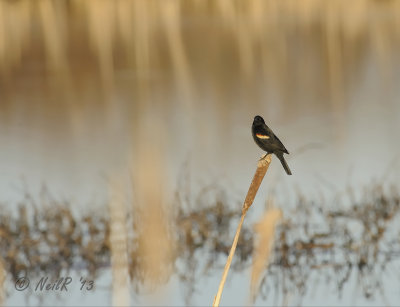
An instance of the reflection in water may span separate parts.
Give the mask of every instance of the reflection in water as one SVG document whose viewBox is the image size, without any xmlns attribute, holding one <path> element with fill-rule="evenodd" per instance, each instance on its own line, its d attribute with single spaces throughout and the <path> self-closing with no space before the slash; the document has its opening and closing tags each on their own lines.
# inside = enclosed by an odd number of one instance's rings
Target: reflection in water
<svg viewBox="0 0 400 307">
<path fill-rule="evenodd" d="M 180 168 L 187 160 L 196 180 L 224 182 L 243 196 L 260 153 L 251 138 L 250 127 L 255 114 L 261 114 L 290 151 L 289 161 L 294 175 L 290 180 L 284 176 L 278 161 L 273 160 L 268 176 L 268 189 L 276 192 L 278 199 L 288 202 L 295 187 L 310 194 L 326 189 L 336 191 L 348 184 L 356 184 L 376 178 L 383 181 L 399 179 L 399 146 L 397 133 L 400 129 L 399 51 L 400 47 L 400 1 L 324 1 L 312 0 L 284 2 L 280 1 L 120 1 L 35 1 L 0 1 L 0 191 L 4 200 L 19 200 L 21 177 L 31 191 L 37 191 L 44 182 L 54 193 L 80 204 L 98 203 L 108 197 L 109 181 L 122 180 L 118 185 L 111 184 L 111 191 L 125 187 L 121 197 L 127 197 L 125 210 L 139 212 L 144 206 L 143 225 L 152 225 L 153 237 L 169 243 L 169 217 L 165 212 Z M 153 263 L 164 264 L 172 255 L 173 242 L 162 247 L 163 254 L 146 264 L 150 275 L 159 273 Z M 153 253 L 156 246 L 144 244 L 144 254 Z M 116 229 L 122 216 L 114 215 Z M 134 193 L 131 198 L 126 195 L 131 189 Z"/>
<path fill-rule="evenodd" d="M 315 302 L 320 299 L 316 293 L 322 292 L 322 303 L 343 296 L 347 303 L 351 296 L 355 304 L 397 301 L 397 294 L 391 294 L 398 284 L 399 276 L 390 272 L 398 272 L 400 240 L 400 196 L 397 189 L 386 189 L 379 185 L 370 185 L 361 198 L 353 199 L 352 191 L 329 207 L 324 200 L 312 201 L 300 196 L 292 211 L 272 208 L 258 218 L 259 222 L 253 227 L 248 223 L 244 223 L 231 269 L 242 279 L 240 293 L 244 295 L 249 293 L 263 305 L 281 305 L 283 301 L 298 306 L 308 298 Z M 51 271 L 54 279 L 69 273 L 72 268 L 79 269 L 100 288 L 100 275 L 107 274 L 111 258 L 112 269 L 113 303 L 121 305 L 128 304 L 130 293 L 134 298 L 143 293 L 143 284 L 156 281 L 149 275 L 161 268 L 154 261 L 149 271 L 148 262 L 161 259 L 166 256 L 163 242 L 159 246 L 160 253 L 147 255 L 150 260 L 142 255 L 140 224 L 144 222 L 135 217 L 130 223 L 122 222 L 124 226 L 130 225 L 124 234 L 117 233 L 117 219 L 124 220 L 116 210 L 121 203 L 117 195 L 109 218 L 99 209 L 76 213 L 71 212 L 69 204 L 58 201 L 45 194 L 39 210 L 28 193 L 17 214 L 11 215 L 4 209 L 0 214 L 0 227 L 1 233 L 0 250 L 4 266 L 13 282 L 26 271 L 32 282 Z M 169 254 L 170 265 L 162 268 L 182 282 L 182 287 L 179 292 L 180 300 L 185 299 L 185 306 L 190 305 L 192 297 L 202 291 L 200 302 L 208 301 L 214 291 L 205 291 L 200 281 L 208 275 L 218 275 L 214 284 L 218 285 L 221 262 L 229 253 L 233 230 L 239 221 L 240 203 L 234 208 L 227 199 L 228 192 L 214 186 L 207 186 L 192 199 L 185 188 L 180 189 L 174 203 L 174 210 L 170 215 L 173 231 L 168 239 L 175 240 L 174 253 Z M 222 300 L 230 305 L 239 304 L 237 287 L 230 291 L 228 283 Z M 166 283 L 170 277 L 159 271 L 158 282 Z M 29 297 L 29 303 L 42 293 L 33 291 Z M 170 301 L 172 296 L 170 291 L 160 304 Z M 118 258 L 118 253 L 126 253 L 128 257 L 122 260 Z M 128 276 L 133 288 L 126 286 Z M 67 298 L 60 295 L 63 300 L 75 295 L 71 291 Z M 248 273 L 251 264 L 251 280 Z M 351 206 L 345 205 L 350 198 Z M 124 235 L 130 239 L 125 243 Z"/>
</svg>

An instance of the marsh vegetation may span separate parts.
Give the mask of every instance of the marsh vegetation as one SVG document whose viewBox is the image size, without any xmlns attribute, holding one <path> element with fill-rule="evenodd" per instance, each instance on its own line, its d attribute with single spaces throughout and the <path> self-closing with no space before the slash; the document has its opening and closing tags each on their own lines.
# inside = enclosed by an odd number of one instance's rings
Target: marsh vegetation
<svg viewBox="0 0 400 307">
<path fill-rule="evenodd" d="M 397 300 L 399 240 L 398 219 L 399 186 L 388 184 L 400 182 L 398 132 L 400 128 L 400 1 L 327 1 L 311 0 L 293 1 L 119 0 L 90 1 L 72 0 L 0 1 L 0 142 L 1 260 L 5 295 L 16 296 L 12 280 L 23 274 L 38 276 L 45 272 L 54 272 L 54 277 L 67 271 L 84 271 L 96 277 L 112 272 L 109 283 L 112 288 L 107 304 L 128 305 L 131 292 L 137 297 L 179 279 L 185 304 L 211 304 L 214 293 L 201 293 L 207 300 L 193 298 L 219 277 L 237 225 L 244 196 L 260 152 L 251 139 L 250 127 L 254 114 L 262 115 L 284 143 L 290 153 L 288 162 L 294 174 L 289 181 L 274 161 L 243 227 L 233 264 L 234 276 L 244 276 L 252 270 L 252 277 L 240 279 L 247 295 L 254 295 L 256 303 L 301 304 L 316 287 L 327 287 L 330 298 L 342 297 L 345 305 L 355 298 L 382 303 L 388 292 L 388 303 Z M 225 292 L 227 302 L 242 304 L 235 290 Z M 264 211 L 264 200 L 273 205 Z"/>
<path fill-rule="evenodd" d="M 312 199 L 299 195 L 294 206 L 290 208 L 281 203 L 283 214 L 273 237 L 274 243 L 270 260 L 258 271 L 261 281 L 256 295 L 262 298 L 272 295 L 278 305 L 290 294 L 296 293 L 295 297 L 291 297 L 292 303 L 301 304 L 303 296 L 321 286 L 318 281 L 324 280 L 331 292 L 340 296 L 352 276 L 358 280 L 356 284 L 366 299 L 385 299 L 384 277 L 394 271 L 400 261 L 400 231 L 399 227 L 400 199 L 398 187 L 366 186 L 364 195 L 356 200 L 350 191 L 332 200 Z M 102 209 L 78 214 L 71 211 L 68 202 L 58 201 L 46 192 L 38 201 L 28 194 L 18 205 L 18 210 L 12 214 L 3 209 L 0 217 L 2 266 L 14 279 L 27 274 L 33 279 L 47 272 L 54 272 L 54 279 L 72 270 L 83 271 L 95 278 L 111 267 L 110 215 L 107 211 L 107 206 L 99 205 Z M 159 286 L 167 283 L 173 276 L 177 276 L 181 282 L 186 303 L 191 303 L 190 299 L 199 281 L 215 270 L 220 270 L 229 251 L 233 232 L 240 217 L 240 201 L 229 200 L 229 191 L 206 186 L 194 199 L 188 198 L 185 191 L 179 191 L 175 200 L 172 221 L 169 226 L 169 245 L 174 246 L 174 252 L 162 263 L 151 263 L 160 270 L 155 280 L 140 252 L 140 227 L 135 218 L 136 212 L 127 217 L 121 229 L 127 229 L 129 238 L 127 246 L 129 275 L 133 291 L 139 294 L 149 279 Z M 234 274 L 241 274 L 251 267 L 256 240 L 262 233 L 255 231 L 252 224 L 244 223 L 233 264 Z"/>
</svg>

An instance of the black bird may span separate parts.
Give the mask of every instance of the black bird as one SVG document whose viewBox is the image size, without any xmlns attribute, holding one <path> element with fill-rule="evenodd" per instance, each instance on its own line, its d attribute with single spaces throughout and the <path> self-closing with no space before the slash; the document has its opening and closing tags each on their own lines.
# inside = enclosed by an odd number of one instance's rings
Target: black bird
<svg viewBox="0 0 400 307">
<path fill-rule="evenodd" d="M 283 155 L 284 153 L 289 154 L 289 153 L 285 147 L 282 143 L 269 127 L 265 124 L 264 119 L 260 116 L 256 115 L 254 119 L 252 126 L 252 133 L 254 140 L 258 146 L 269 154 L 272 153 L 276 155 L 280 161 L 285 170 L 288 175 L 292 175 L 292 174 L 285 160 Z"/>
</svg>

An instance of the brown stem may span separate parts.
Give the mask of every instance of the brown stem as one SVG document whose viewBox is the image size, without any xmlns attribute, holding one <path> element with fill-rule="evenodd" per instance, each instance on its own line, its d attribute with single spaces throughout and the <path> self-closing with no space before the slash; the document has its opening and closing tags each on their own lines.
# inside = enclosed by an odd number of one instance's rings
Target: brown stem
<svg viewBox="0 0 400 307">
<path fill-rule="evenodd" d="M 238 226 L 236 232 L 231 248 L 224 270 L 219 286 L 217 294 L 214 299 L 213 304 L 214 307 L 218 307 L 219 305 L 223 289 L 228 273 L 236 248 L 242 225 L 246 214 L 253 202 L 256 194 L 263 179 L 266 173 L 271 162 L 271 156 L 270 154 L 265 157 L 260 159 L 257 165 L 257 168 L 250 186 L 243 205 L 241 218 Z"/>
</svg>

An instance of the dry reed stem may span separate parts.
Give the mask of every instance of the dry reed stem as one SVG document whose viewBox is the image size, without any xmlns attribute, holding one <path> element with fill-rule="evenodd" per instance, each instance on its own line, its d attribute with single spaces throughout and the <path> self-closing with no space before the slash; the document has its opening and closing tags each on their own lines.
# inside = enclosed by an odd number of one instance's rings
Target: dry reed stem
<svg viewBox="0 0 400 307">
<path fill-rule="evenodd" d="M 110 244 L 111 258 L 112 280 L 112 306 L 130 306 L 130 289 L 129 271 L 128 248 L 127 211 L 126 204 L 123 200 L 123 192 L 124 188 L 121 180 L 116 179 L 110 186 L 111 199 L 109 203 L 110 221 Z"/>
<path fill-rule="evenodd" d="M 168 180 L 165 179 L 167 175 L 165 158 L 163 155 L 167 138 L 161 125 L 162 121 L 160 113 L 150 111 L 144 104 L 141 115 L 138 119 L 138 133 L 136 139 L 141 146 L 132 150 L 135 154 L 135 158 L 132 163 L 134 166 L 134 176 L 135 200 L 132 205 L 134 222 L 136 226 L 135 230 L 137 238 L 138 250 L 138 255 L 137 259 L 143 275 L 143 285 L 147 290 L 154 291 L 159 286 L 164 285 L 172 273 L 172 262 L 175 242 L 171 234 L 171 224 L 172 216 L 166 200 L 166 195 Z M 140 93 L 143 103 L 149 96 L 149 88 L 145 87 Z M 150 299 L 160 299 L 154 296 Z"/>
<path fill-rule="evenodd" d="M 218 291 L 215 297 L 213 302 L 213 306 L 219 306 L 220 301 L 223 289 L 228 273 L 236 248 L 242 225 L 246 214 L 253 202 L 256 194 L 263 179 L 266 173 L 271 162 L 271 156 L 270 154 L 260 159 L 257 165 L 257 168 L 250 186 L 243 205 L 241 218 L 238 226 L 236 232 L 231 248 L 224 270 L 219 286 Z"/>
<path fill-rule="evenodd" d="M 258 290 L 260 277 L 262 272 L 264 272 L 265 267 L 269 262 L 270 257 L 273 246 L 275 234 L 275 230 L 277 225 L 282 218 L 282 210 L 272 207 L 265 212 L 263 216 L 258 223 L 254 227 L 257 234 L 258 240 L 253 253 L 253 260 L 251 277 L 250 288 L 250 301 L 252 306 L 255 301 Z"/>
<path fill-rule="evenodd" d="M 5 281 L 7 272 L 6 271 L 4 267 L 4 263 L 2 258 L 0 258 L 0 306 L 4 306 L 4 302 L 6 297 L 5 288 Z"/>
</svg>

